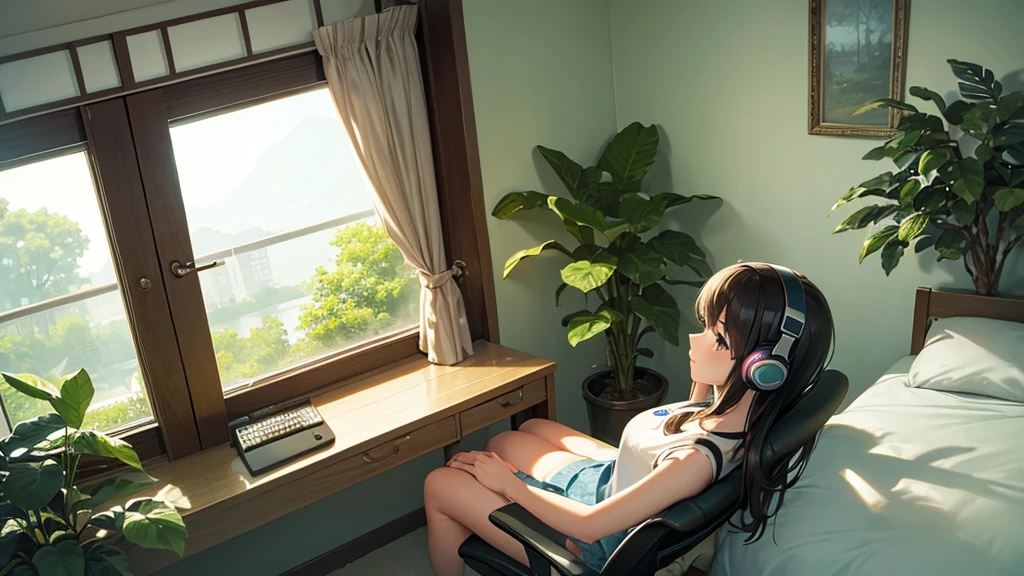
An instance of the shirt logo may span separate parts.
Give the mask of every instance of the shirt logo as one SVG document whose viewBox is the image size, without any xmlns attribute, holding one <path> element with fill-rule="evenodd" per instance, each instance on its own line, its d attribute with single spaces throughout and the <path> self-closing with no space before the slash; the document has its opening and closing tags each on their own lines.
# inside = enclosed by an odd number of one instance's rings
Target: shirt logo
<svg viewBox="0 0 1024 576">
<path fill-rule="evenodd" d="M 654 416 L 663 417 L 663 416 L 667 416 L 669 415 L 669 411 L 665 409 L 659 409 L 653 412 Z"/>
</svg>

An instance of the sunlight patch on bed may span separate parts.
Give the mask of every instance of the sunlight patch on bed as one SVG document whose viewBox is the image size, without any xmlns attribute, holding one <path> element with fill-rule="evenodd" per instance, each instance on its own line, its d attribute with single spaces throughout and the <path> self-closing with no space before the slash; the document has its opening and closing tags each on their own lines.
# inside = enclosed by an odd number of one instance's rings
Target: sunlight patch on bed
<svg viewBox="0 0 1024 576">
<path fill-rule="evenodd" d="M 854 490 L 869 509 L 874 512 L 878 512 L 888 501 L 883 495 L 876 490 L 866 481 L 862 477 L 849 468 L 841 470 L 840 475 Z"/>
</svg>

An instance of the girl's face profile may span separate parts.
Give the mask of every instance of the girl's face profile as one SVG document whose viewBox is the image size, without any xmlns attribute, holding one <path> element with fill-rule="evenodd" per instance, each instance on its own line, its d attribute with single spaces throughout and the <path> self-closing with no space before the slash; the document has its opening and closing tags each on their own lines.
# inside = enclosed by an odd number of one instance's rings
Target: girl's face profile
<svg viewBox="0 0 1024 576">
<path fill-rule="evenodd" d="M 689 335 L 690 349 L 690 368 L 691 378 L 694 382 L 716 386 L 720 386 L 724 384 L 736 361 L 733 357 L 725 326 L 725 310 L 716 320 L 704 318 L 697 318 L 705 327 L 703 332 Z"/>
</svg>

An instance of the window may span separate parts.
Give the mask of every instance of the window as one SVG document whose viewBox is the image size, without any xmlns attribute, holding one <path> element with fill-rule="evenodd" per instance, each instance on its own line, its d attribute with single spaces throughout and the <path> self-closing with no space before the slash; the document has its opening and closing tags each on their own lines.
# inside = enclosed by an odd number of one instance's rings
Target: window
<svg viewBox="0 0 1024 576">
<path fill-rule="evenodd" d="M 119 288 L 86 154 L 82 152 L 50 159 L 0 172 L 0 370 L 11 373 L 33 373 L 59 385 L 61 377 L 83 368 L 89 373 L 96 390 L 84 426 L 106 431 L 151 418 L 151 410 Z M 0 392 L 12 424 L 53 411 L 47 402 L 29 398 L 2 384 Z"/>
<path fill-rule="evenodd" d="M 227 390 L 281 370 L 417 324 L 419 282 L 377 219 L 372 207 L 371 191 L 326 87 L 173 127 L 170 131 L 191 243 L 197 266 L 219 261 L 223 264 L 200 272 L 200 283 L 221 382 Z"/>
<path fill-rule="evenodd" d="M 165 454 L 173 460 L 228 441 L 226 422 L 238 415 L 317 390 L 410 357 L 418 351 L 419 282 L 373 214 L 370 190 L 327 91 L 322 59 L 311 45 L 253 54 L 192 76 L 178 74 L 150 84 L 108 88 L 12 114 L 0 108 L 0 370 L 53 376 L 85 367 L 98 390 L 86 425 L 112 430 L 135 446 L 143 460 Z M 438 43 L 424 43 L 424 68 L 446 260 L 464 260 L 468 273 L 460 278 L 473 338 L 497 339 L 493 282 L 468 85 L 464 40 L 450 22 L 462 16 L 441 2 L 420 22 L 420 35 L 433 26 Z M 0 388 L 15 421 L 49 409 Z M 43 214 L 35 229 L 7 225 Z M 112 46 L 127 34 L 113 33 Z"/>
</svg>

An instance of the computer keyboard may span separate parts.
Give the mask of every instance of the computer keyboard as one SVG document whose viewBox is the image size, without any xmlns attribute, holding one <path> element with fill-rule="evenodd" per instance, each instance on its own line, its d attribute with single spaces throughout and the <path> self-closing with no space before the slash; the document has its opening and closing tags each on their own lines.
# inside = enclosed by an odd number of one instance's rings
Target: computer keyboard
<svg viewBox="0 0 1024 576">
<path fill-rule="evenodd" d="M 309 404 L 270 416 L 248 425 L 243 426 L 237 429 L 237 435 L 242 451 L 246 452 L 293 434 L 315 427 L 323 423 L 323 419 L 310 403 Z"/>
<path fill-rule="evenodd" d="M 283 465 L 308 452 L 326 447 L 334 442 L 336 436 L 307 397 L 263 408 L 229 423 L 233 443 L 247 469 L 254 476 Z"/>
</svg>

